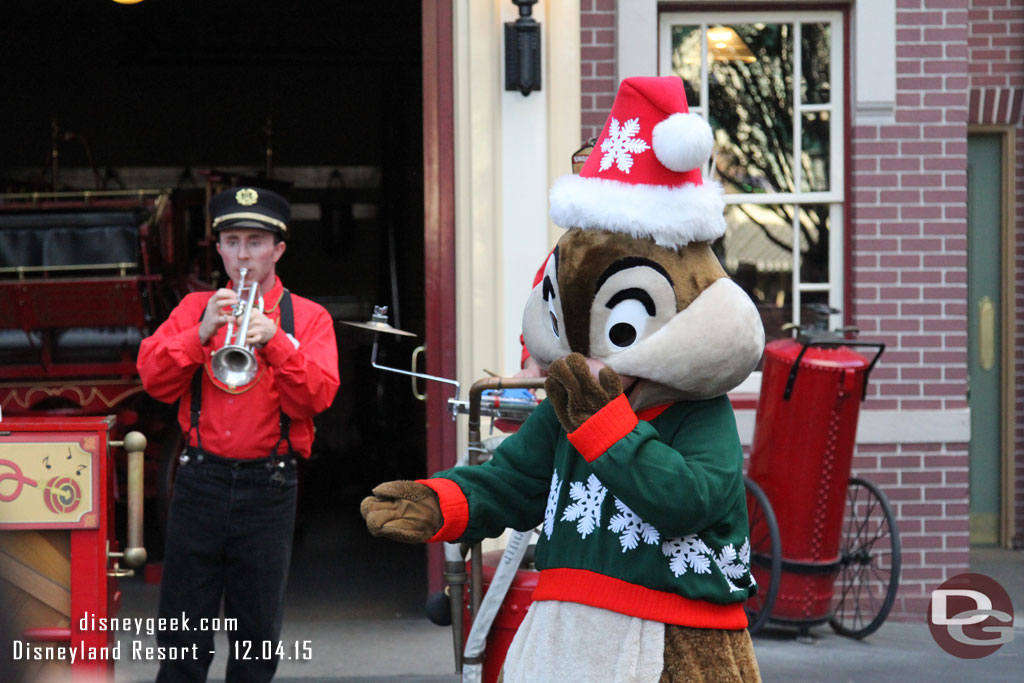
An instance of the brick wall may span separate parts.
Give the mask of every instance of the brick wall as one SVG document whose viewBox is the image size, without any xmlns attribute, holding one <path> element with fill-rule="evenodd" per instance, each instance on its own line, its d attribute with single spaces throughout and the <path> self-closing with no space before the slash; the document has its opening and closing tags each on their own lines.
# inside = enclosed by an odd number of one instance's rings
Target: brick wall
<svg viewBox="0 0 1024 683">
<path fill-rule="evenodd" d="M 931 591 L 946 579 L 967 570 L 969 566 L 969 505 L 966 494 L 968 478 L 967 444 L 917 444 L 861 445 L 856 448 L 852 469 L 855 475 L 869 480 L 885 491 L 897 520 L 902 558 L 900 585 L 890 619 L 902 621 L 919 621 L 927 611 Z M 886 550 L 883 544 L 878 550 Z"/>
<path fill-rule="evenodd" d="M 581 92 L 581 142 L 598 135 L 610 111 L 617 88 L 615 53 L 615 0 L 581 0 L 581 73 L 582 77 Z"/>
<path fill-rule="evenodd" d="M 893 124 L 854 126 L 852 141 L 852 283 L 854 322 L 864 337 L 888 343 L 883 362 L 875 371 L 867 410 L 965 409 L 967 388 L 967 288 L 966 145 L 968 100 L 967 51 L 967 0 L 897 0 L 897 105 Z M 894 618 L 917 616 L 925 613 L 931 589 L 969 566 L 968 444 L 902 444 L 858 447 L 853 470 L 880 485 L 893 503 L 902 535 L 904 568 Z"/>
<path fill-rule="evenodd" d="M 1016 522 L 1015 547 L 1024 547 L 1024 217 L 1021 212 L 1024 207 L 1024 122 L 1021 118 L 1024 98 L 1024 0 L 970 0 L 968 45 L 971 104 L 969 118 L 971 123 L 1009 125 L 1015 128 L 1016 146 L 1015 200 L 1016 204 L 1015 234 L 1016 238 L 1015 268 L 1016 278 L 1016 382 L 1015 445 L 1016 463 Z"/>
</svg>

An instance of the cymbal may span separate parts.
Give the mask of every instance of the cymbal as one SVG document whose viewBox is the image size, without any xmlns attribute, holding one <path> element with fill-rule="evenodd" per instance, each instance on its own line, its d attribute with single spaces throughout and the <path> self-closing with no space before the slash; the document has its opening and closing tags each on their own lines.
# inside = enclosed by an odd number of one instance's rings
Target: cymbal
<svg viewBox="0 0 1024 683">
<path fill-rule="evenodd" d="M 404 336 L 417 336 L 416 334 L 393 327 L 385 321 L 372 320 L 364 322 L 348 321 L 338 321 L 343 324 L 376 332 L 380 332 Z"/>
</svg>

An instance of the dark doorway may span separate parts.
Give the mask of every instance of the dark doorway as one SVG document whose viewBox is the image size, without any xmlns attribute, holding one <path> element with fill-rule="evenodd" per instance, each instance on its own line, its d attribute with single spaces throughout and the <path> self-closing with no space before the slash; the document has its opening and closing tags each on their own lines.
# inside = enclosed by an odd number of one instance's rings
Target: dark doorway
<svg viewBox="0 0 1024 683">
<path fill-rule="evenodd" d="M 129 7 L 106 0 L 17 0 L 5 4 L 0 30 L 0 59 L 5 75 L 3 103 L 0 107 L 0 191 L 118 189 L 167 184 L 194 198 L 202 196 L 205 168 L 282 184 L 293 204 L 295 218 L 279 274 L 293 292 L 323 303 L 337 320 L 367 320 L 375 303 L 391 307 L 391 323 L 418 336 L 382 339 L 379 362 L 403 368 L 425 332 L 421 3 L 384 0 L 369 3 L 305 0 L 299 3 L 181 0 L 149 0 Z M 424 405 L 412 397 L 408 378 L 380 373 L 370 367 L 371 333 L 338 324 L 341 387 L 334 405 L 318 418 L 313 457 L 304 469 L 295 559 L 313 568 L 292 576 L 317 582 L 351 574 L 378 575 L 386 571 L 386 555 L 361 528 L 357 503 L 378 481 L 426 475 Z M 427 588 L 424 550 L 400 549 L 402 582 L 387 589 L 403 605 L 421 604 Z M 365 557 L 378 557 L 376 566 L 358 567 Z M 59 151 L 56 174 L 51 151 Z"/>
</svg>

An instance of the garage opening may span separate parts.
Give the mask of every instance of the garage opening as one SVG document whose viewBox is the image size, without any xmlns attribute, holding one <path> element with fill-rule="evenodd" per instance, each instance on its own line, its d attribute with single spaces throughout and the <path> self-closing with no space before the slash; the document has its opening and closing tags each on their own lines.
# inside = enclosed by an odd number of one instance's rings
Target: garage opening
<svg viewBox="0 0 1024 683">
<path fill-rule="evenodd" d="M 287 288 L 323 304 L 337 320 L 368 320 L 375 305 L 388 305 L 391 324 L 418 336 L 381 339 L 379 363 L 405 368 L 425 332 L 422 60 L 420 3 L 390 1 L 359 3 L 310 0 L 300 3 L 205 2 L 190 0 L 125 4 L 40 0 L 7 8 L 0 29 L 0 59 L 5 71 L 5 105 L 0 111 L 0 193 L 170 188 L 184 227 L 175 239 L 186 245 L 192 270 L 202 272 L 203 207 L 209 178 L 265 184 L 289 196 L 294 214 L 287 251 L 277 270 Z M 427 588 L 425 549 L 371 539 L 358 514 L 359 501 L 378 481 L 425 476 L 425 410 L 406 378 L 370 368 L 371 333 L 337 323 L 341 387 L 333 406 L 318 418 L 312 459 L 303 467 L 288 613 L 422 614 Z M 158 502 L 155 493 L 147 505 L 149 556 L 161 558 Z M 214 285 L 224 283 L 215 251 L 208 272 Z M 171 440 L 171 433 L 146 436 Z"/>
</svg>

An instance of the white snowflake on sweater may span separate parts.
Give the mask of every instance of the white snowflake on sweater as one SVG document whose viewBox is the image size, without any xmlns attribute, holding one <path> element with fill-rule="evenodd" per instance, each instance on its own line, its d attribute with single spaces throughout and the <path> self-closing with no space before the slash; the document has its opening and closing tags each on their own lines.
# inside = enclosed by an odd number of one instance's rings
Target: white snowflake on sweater
<svg viewBox="0 0 1024 683">
<path fill-rule="evenodd" d="M 651 147 L 642 139 L 634 138 L 640 131 L 639 118 L 628 119 L 622 127 L 616 118 L 612 117 L 607 136 L 601 145 L 602 156 L 599 169 L 603 171 L 609 169 L 614 162 L 620 171 L 628 174 L 634 162 L 632 155 L 642 153 Z"/>
<path fill-rule="evenodd" d="M 740 579 L 749 572 L 750 549 L 749 538 L 745 540 L 738 553 L 732 544 L 725 546 L 720 553 L 713 556 L 717 565 L 721 571 L 731 591 L 738 591 L 743 589 L 733 583 L 734 579 Z"/>
<path fill-rule="evenodd" d="M 595 475 L 591 473 L 586 482 L 586 488 L 582 482 L 572 482 L 570 486 L 570 496 L 575 502 L 565 508 L 560 521 L 577 521 L 576 528 L 583 539 L 600 526 L 601 506 L 605 497 L 607 490 Z"/>
<path fill-rule="evenodd" d="M 660 534 L 655 527 L 645 522 L 625 505 L 621 500 L 615 498 L 614 503 L 619 512 L 610 519 L 609 530 L 620 534 L 619 539 L 623 553 L 637 547 L 641 538 L 647 544 L 655 544 L 659 542 Z"/>
<path fill-rule="evenodd" d="M 556 508 L 562 485 L 562 481 L 558 479 L 558 474 L 556 469 L 553 474 L 545 511 L 544 524 L 544 531 L 548 540 L 550 540 L 555 522 Z"/>
<path fill-rule="evenodd" d="M 678 537 L 670 539 L 662 543 L 662 551 L 664 555 L 671 558 L 669 565 L 672 572 L 677 578 L 692 569 L 695 573 L 702 574 L 710 573 L 712 551 L 697 534 L 691 534 L 684 537 Z"/>
</svg>

